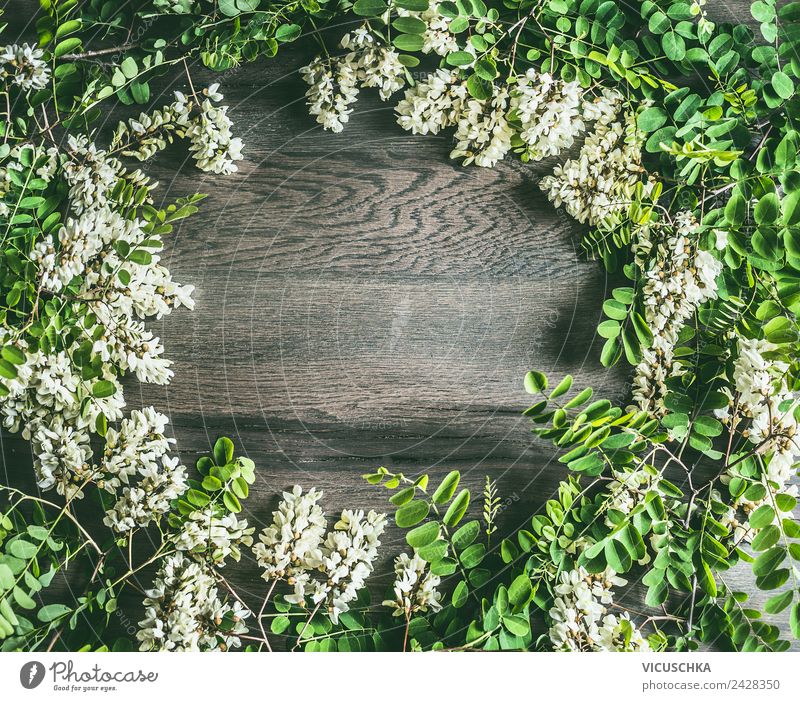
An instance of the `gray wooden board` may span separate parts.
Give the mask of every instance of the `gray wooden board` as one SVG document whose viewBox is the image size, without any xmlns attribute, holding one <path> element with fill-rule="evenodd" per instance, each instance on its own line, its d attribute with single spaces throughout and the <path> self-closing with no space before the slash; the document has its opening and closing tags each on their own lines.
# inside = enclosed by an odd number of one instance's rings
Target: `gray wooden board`
<svg viewBox="0 0 800 701">
<path fill-rule="evenodd" d="M 427 470 L 434 480 L 453 468 L 461 471 L 464 482 L 479 494 L 486 474 L 497 480 L 504 500 L 503 529 L 521 528 L 554 492 L 565 471 L 548 443 L 533 439 L 521 412 L 529 401 L 521 386 L 525 371 L 536 367 L 557 377 L 572 372 L 578 385 L 592 384 L 599 395 L 624 402 L 628 394 L 626 369 L 604 370 L 598 363 L 600 344 L 593 334 L 613 281 L 578 250 L 581 226 L 553 208 L 539 191 L 536 182 L 554 163 L 527 166 L 509 158 L 493 170 L 465 168 L 448 159 L 450 137 L 412 137 L 395 124 L 390 107 L 365 92 L 343 134 L 324 133 L 305 112 L 304 85 L 296 71 L 310 56 L 306 50 L 285 47 L 279 58 L 214 76 L 198 70 L 197 85 L 219 79 L 246 156 L 237 175 L 211 178 L 195 169 L 182 148 L 171 148 L 143 168 L 161 183 L 158 195 L 166 201 L 200 191 L 208 194 L 200 213 L 178 226 L 163 255 L 176 280 L 195 285 L 196 310 L 180 310 L 150 325 L 174 361 L 175 378 L 167 388 L 128 384 L 129 406 L 152 404 L 170 415 L 179 453 L 189 465 L 223 433 L 257 463 L 257 477 L 243 514 L 258 529 L 268 522 L 282 490 L 296 484 L 324 489 L 328 514 L 344 507 L 386 508 L 386 491 L 365 484 L 359 475 L 380 465 L 411 474 Z M 28 477 L 31 462 L 27 443 L 3 434 L 4 470 L 12 483 Z M 401 546 L 401 535 L 391 530 L 370 586 L 379 596 L 392 579 L 390 561 Z M 230 578 L 254 600 L 264 588 L 248 552 L 240 565 L 229 567 Z M 178 72 L 163 83 L 162 101 L 185 80 Z M 747 572 L 731 575 L 732 584 L 752 589 Z M 627 595 L 635 609 L 642 590 Z M 107 128 L 120 116 L 117 112 L 106 116 Z"/>
</svg>

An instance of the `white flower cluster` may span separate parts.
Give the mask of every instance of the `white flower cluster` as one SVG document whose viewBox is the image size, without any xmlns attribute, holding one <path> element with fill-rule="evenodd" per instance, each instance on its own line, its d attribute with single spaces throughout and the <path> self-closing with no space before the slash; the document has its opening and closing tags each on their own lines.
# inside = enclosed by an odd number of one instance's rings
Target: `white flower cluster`
<svg viewBox="0 0 800 701">
<path fill-rule="evenodd" d="M 42 58 L 44 51 L 37 47 L 31 47 L 26 43 L 21 45 L 7 45 L 0 50 L 0 81 L 7 85 L 14 85 L 25 91 L 39 90 L 47 87 L 51 74 L 49 66 Z"/>
<path fill-rule="evenodd" d="M 596 226 L 611 226 L 617 222 L 622 212 L 627 210 L 637 185 L 641 182 L 644 171 L 641 162 L 642 133 L 636 127 L 636 114 L 626 111 L 622 95 L 614 90 L 605 89 L 594 102 L 584 102 L 584 120 L 595 122 L 594 127 L 587 137 L 577 157 L 555 167 L 553 174 L 542 179 L 539 185 L 556 207 L 564 206 L 565 211 L 580 222 Z"/>
<path fill-rule="evenodd" d="M 382 100 L 386 100 L 405 85 L 405 70 L 399 59 L 399 54 L 390 47 L 379 43 L 366 26 L 362 26 L 341 38 L 340 47 L 349 53 L 339 57 L 319 57 L 299 71 L 310 86 L 306 93 L 309 110 L 323 127 L 337 133 L 341 132 L 352 111 L 351 105 L 357 100 L 359 87 L 376 87 Z"/>
<path fill-rule="evenodd" d="M 178 457 L 171 457 L 167 454 L 175 440 L 164 435 L 169 418 L 148 406 L 143 411 L 133 410 L 131 415 L 120 423 L 119 429 L 109 427 L 106 438 L 106 448 L 99 468 L 98 485 L 116 496 L 116 501 L 106 513 L 104 523 L 115 530 L 122 532 L 144 526 L 169 510 L 171 501 L 181 495 L 186 489 L 186 469 L 180 462 Z"/>
<path fill-rule="evenodd" d="M 383 600 L 383 605 L 395 609 L 393 615 L 409 617 L 417 612 L 437 611 L 441 610 L 441 594 L 437 589 L 441 581 L 439 576 L 427 571 L 428 563 L 415 552 L 411 558 L 404 552 L 396 558 L 394 569 L 396 577 L 393 587 L 394 599 Z"/>
<path fill-rule="evenodd" d="M 507 119 L 509 95 L 505 88 L 498 88 L 489 100 L 468 99 L 457 117 L 455 138 L 457 144 L 450 154 L 450 158 L 463 158 L 463 164 L 468 165 L 474 162 L 479 167 L 493 167 L 498 161 L 502 160 L 511 147 L 513 130 Z"/>
<path fill-rule="evenodd" d="M 456 126 L 456 146 L 451 153 L 451 158 L 464 158 L 464 165 L 472 163 L 484 167 L 492 167 L 506 155 L 516 137 L 522 144 L 523 157 L 527 160 L 536 160 L 556 154 L 572 145 L 576 136 L 583 131 L 582 104 L 583 92 L 577 83 L 566 83 L 546 73 L 540 74 L 531 68 L 512 88 L 494 86 L 492 97 L 485 100 L 472 99 L 457 70 L 439 69 L 406 91 L 404 97 L 397 105 L 398 125 L 415 134 L 436 134 L 446 127 Z"/>
<path fill-rule="evenodd" d="M 218 91 L 219 85 L 214 83 L 203 91 L 204 100 L 197 105 L 180 91 L 175 93 L 176 99 L 171 108 L 175 111 L 180 136 L 190 140 L 190 150 L 199 168 L 204 171 L 219 174 L 229 174 L 238 170 L 236 161 L 242 160 L 242 139 L 232 136 L 232 122 L 227 113 L 228 107 L 214 105 L 223 99 L 223 95 Z M 194 113 L 196 105 L 199 111 L 196 116 Z"/>
<path fill-rule="evenodd" d="M 300 486 L 295 485 L 291 492 L 284 492 L 278 510 L 273 513 L 273 521 L 271 525 L 263 529 L 253 550 L 257 563 L 265 571 L 262 575 L 266 581 L 284 579 L 295 588 L 295 596 L 289 600 L 299 603 L 303 602 L 305 580 L 302 575 L 318 564 L 321 559 L 321 546 L 327 526 L 324 513 L 318 503 L 323 493 L 313 488 L 304 494 Z M 302 585 L 296 581 L 300 577 Z"/>
<path fill-rule="evenodd" d="M 167 455 L 173 442 L 164 436 L 167 418 L 149 406 L 122 421 L 125 402 L 120 377 L 130 371 L 141 381 L 166 385 L 172 377 L 171 363 L 163 357 L 163 344 L 143 325 L 147 316 L 160 318 L 178 306 L 193 307 L 192 286 L 178 285 L 160 262 L 161 241 L 149 231 L 147 222 L 120 212 L 117 194 L 123 185 L 145 190 L 145 196 L 155 187 L 142 173 L 127 171 L 118 160 L 83 136 L 68 136 L 64 153 L 53 147 L 44 152 L 31 146 L 14 148 L 5 170 L 20 168 L 22 148 L 33 149 L 37 176 L 47 181 L 60 177 L 68 192 L 63 223 L 34 244 L 29 256 L 35 267 L 41 306 L 64 304 L 60 319 L 71 319 L 71 326 L 37 348 L 9 328 L 0 330 L 0 343 L 16 348 L 15 377 L 4 381 L 7 392 L 0 402 L 3 426 L 31 441 L 38 485 L 43 489 L 53 488 L 70 499 L 82 496 L 83 488 L 91 481 L 115 496 L 117 501 L 106 514 L 105 523 L 119 532 L 147 524 L 167 511 L 171 500 L 185 492 L 185 469 L 178 458 Z M 90 435 L 109 423 L 103 452 L 95 456 L 90 444 Z M 84 373 L 90 360 L 95 373 Z"/>
<path fill-rule="evenodd" d="M 549 613 L 553 622 L 548 635 L 556 651 L 649 651 L 649 645 L 625 612 L 619 617 L 607 611 L 613 600 L 612 587 L 624 586 L 627 582 L 609 570 L 598 574 L 589 574 L 582 566 L 573 570 L 562 572 L 554 589 L 555 599 Z"/>
<path fill-rule="evenodd" d="M 356 598 L 366 579 L 373 570 L 373 562 L 377 556 L 381 536 L 386 525 L 386 516 L 371 510 L 367 513 L 361 510 L 343 510 L 339 520 L 328 534 L 322 545 L 322 557 L 318 568 L 326 581 L 315 580 L 311 596 L 314 605 L 324 603 L 333 621 L 338 621 L 338 616 L 349 609 L 349 603 Z"/>
<path fill-rule="evenodd" d="M 232 122 L 227 113 L 229 107 L 216 105 L 224 98 L 219 91 L 219 84 L 215 83 L 204 89 L 200 96 L 188 96 L 178 90 L 174 94 L 174 102 L 160 109 L 120 123 L 115 131 L 111 146 L 124 155 L 146 161 L 173 140 L 174 135 L 186 139 L 190 142 L 189 149 L 199 169 L 218 174 L 228 174 L 238 171 L 237 161 L 242 160 L 243 141 L 232 135 Z"/>
<path fill-rule="evenodd" d="M 426 54 L 434 53 L 440 56 L 444 56 L 459 49 L 458 43 L 455 37 L 450 31 L 451 18 L 442 14 L 439 7 L 439 3 L 432 2 L 426 10 L 422 12 L 407 10 L 397 7 L 397 14 L 401 17 L 413 17 L 424 22 L 427 27 L 422 35 L 423 43 L 421 51 Z"/>
<path fill-rule="evenodd" d="M 226 558 L 230 556 L 237 563 L 241 557 L 241 547 L 252 546 L 254 528 L 250 527 L 245 519 L 238 519 L 235 514 L 227 512 L 217 514 L 210 509 L 194 511 L 182 525 L 181 530 L 175 538 L 175 547 L 181 551 L 187 551 L 194 556 L 204 560 L 208 559 L 214 564 L 220 567 L 224 566 Z"/>
<path fill-rule="evenodd" d="M 716 280 L 723 265 L 707 251 L 699 249 L 697 240 L 699 227 L 691 212 L 684 211 L 676 214 L 674 227 L 656 227 L 654 231 L 650 229 L 642 229 L 636 252 L 643 274 L 643 302 L 646 322 L 653 335 L 651 347 L 642 350 L 642 359 L 635 371 L 633 397 L 641 409 L 657 413 L 662 413 L 666 379 L 680 373 L 680 368 L 674 364 L 674 350 L 680 331 L 701 305 L 717 296 Z M 652 240 L 656 232 L 666 232 L 659 240 Z"/>
<path fill-rule="evenodd" d="M 220 598 L 214 577 L 202 565 L 180 553 L 176 553 L 163 559 L 152 588 L 146 592 L 144 603 L 146 610 L 137 635 L 141 651 L 197 651 L 226 650 L 242 645 L 239 636 L 247 632 L 244 621 L 251 613 L 238 602 L 229 603 Z"/>
<path fill-rule="evenodd" d="M 402 128 L 415 134 L 437 134 L 443 129 L 455 125 L 469 97 L 465 81 L 459 79 L 456 71 L 439 69 L 429 75 L 425 81 L 419 81 L 405 92 L 405 97 L 397 104 L 398 123 Z"/>
<path fill-rule="evenodd" d="M 522 150 L 523 160 L 537 161 L 547 157 L 558 155 L 561 151 L 572 146 L 576 137 L 585 130 L 581 107 L 583 91 L 577 81 L 567 82 L 555 78 L 547 73 L 540 74 L 533 68 L 520 78 L 512 93 L 511 100 L 512 118 L 520 123 L 519 137 L 525 145 Z"/>
<path fill-rule="evenodd" d="M 338 616 L 349 609 L 349 603 L 355 599 L 372 569 L 386 521 L 385 515 L 374 512 L 344 510 L 334 528 L 326 534 L 325 516 L 318 502 L 323 493 L 312 489 L 304 495 L 300 486 L 295 486 L 291 492 L 284 493 L 279 509 L 273 513 L 273 523 L 262 531 L 259 542 L 252 548 L 257 562 L 264 570 L 263 577 L 268 580 L 284 580 L 293 588 L 293 592 L 284 598 L 289 602 L 304 606 L 309 596 L 314 606 L 325 605 L 334 622 Z"/>
<path fill-rule="evenodd" d="M 660 473 L 653 474 L 640 465 L 636 469 L 615 470 L 613 479 L 608 483 L 607 491 L 609 507 L 625 514 L 630 514 L 636 506 L 644 502 L 647 493 L 655 489 L 660 481 Z M 608 526 L 614 524 L 607 519 Z"/>
<path fill-rule="evenodd" d="M 772 505 L 777 494 L 783 493 L 794 497 L 798 496 L 798 486 L 790 483 L 794 466 L 800 455 L 800 430 L 795 414 L 797 399 L 787 386 L 785 377 L 790 367 L 785 361 L 767 357 L 778 347 L 766 340 L 738 337 L 737 341 L 738 355 L 734 363 L 733 376 L 736 399 L 731 396 L 731 406 L 716 412 L 718 417 L 729 424 L 732 420 L 730 408 L 735 405 L 739 414 L 749 420 L 749 424 L 741 433 L 756 446 L 766 465 L 764 485 L 766 492 L 764 497 L 754 502 L 741 496 L 737 498 L 723 521 L 734 529 L 734 540 L 751 540 L 755 533 L 744 518 L 743 522 L 737 517 L 740 510 L 747 515 L 764 504 Z"/>
</svg>

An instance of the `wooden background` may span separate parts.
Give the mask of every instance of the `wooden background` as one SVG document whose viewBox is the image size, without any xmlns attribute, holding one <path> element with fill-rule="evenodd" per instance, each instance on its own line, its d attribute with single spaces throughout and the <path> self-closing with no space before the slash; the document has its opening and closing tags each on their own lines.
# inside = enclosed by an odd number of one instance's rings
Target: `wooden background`
<svg viewBox="0 0 800 701">
<path fill-rule="evenodd" d="M 166 201 L 198 191 L 209 194 L 199 214 L 183 223 L 168 242 L 165 259 L 176 280 L 196 285 L 194 313 L 183 309 L 149 326 L 164 340 L 167 356 L 174 360 L 175 379 L 166 389 L 130 383 L 126 393 L 131 407 L 152 403 L 170 416 L 179 451 L 188 466 L 221 435 L 231 435 L 240 451 L 257 462 L 257 480 L 245 505 L 246 519 L 259 529 L 269 521 L 280 491 L 294 484 L 323 488 L 328 515 L 344 507 L 383 508 L 388 494 L 363 482 L 359 475 L 382 465 L 411 474 L 427 471 L 435 478 L 460 469 L 464 482 L 479 494 L 486 474 L 497 481 L 508 506 L 501 515 L 504 529 L 524 527 L 566 474 L 549 444 L 533 439 L 521 412 L 530 402 L 521 384 L 526 371 L 535 367 L 555 377 L 572 372 L 578 385 L 592 384 L 600 395 L 625 402 L 628 394 L 626 368 L 607 371 L 597 362 L 601 345 L 593 333 L 613 281 L 579 252 L 580 225 L 554 209 L 540 192 L 536 181 L 553 168 L 553 161 L 527 166 L 509 158 L 493 170 L 461 166 L 448 158 L 452 137 L 414 137 L 396 126 L 391 107 L 365 90 L 343 134 L 324 133 L 307 113 L 298 68 L 311 59 L 307 45 L 283 49 L 279 57 L 216 76 L 192 69 L 196 86 L 218 80 L 245 150 L 238 175 L 212 178 L 195 169 L 183 148 L 173 148 L 144 167 L 161 185 L 158 195 Z M 18 482 L 30 473 L 29 447 L 23 441 L 3 435 L 4 464 L 8 479 Z M 227 568 L 232 581 L 254 598 L 264 590 L 249 552 L 240 565 Z M 390 562 L 400 546 L 397 532 L 390 532 L 370 585 L 380 593 L 392 579 Z M 164 85 L 164 103 L 173 89 L 185 89 L 185 77 L 178 71 Z M 748 4 L 738 0 L 733 6 L 742 17 Z M 627 601 L 635 603 L 642 592 L 633 590 Z M 715 7 L 716 16 L 731 14 L 723 7 Z M 107 115 L 111 127 L 119 115 Z"/>
</svg>

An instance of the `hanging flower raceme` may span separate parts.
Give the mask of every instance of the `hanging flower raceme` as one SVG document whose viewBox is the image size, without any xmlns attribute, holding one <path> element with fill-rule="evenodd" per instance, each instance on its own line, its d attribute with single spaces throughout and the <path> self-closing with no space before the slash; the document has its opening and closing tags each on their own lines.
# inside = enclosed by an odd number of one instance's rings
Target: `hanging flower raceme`
<svg viewBox="0 0 800 701">
<path fill-rule="evenodd" d="M 717 297 L 717 280 L 723 265 L 710 253 L 699 248 L 699 226 L 690 211 L 676 214 L 674 226 L 660 226 L 644 227 L 639 230 L 636 246 L 636 254 L 643 278 L 643 304 L 645 320 L 653 338 L 651 345 L 642 351 L 642 359 L 635 371 L 633 397 L 641 409 L 660 414 L 664 411 L 663 401 L 666 390 L 666 380 L 682 373 L 681 367 L 674 362 L 674 351 L 681 329 L 694 315 L 700 306 Z"/>
<path fill-rule="evenodd" d="M 145 617 L 139 624 L 140 629 L 137 634 L 141 651 L 201 651 L 224 650 L 240 647 L 241 643 L 239 636 L 248 632 L 244 621 L 251 613 L 237 601 L 230 603 L 221 598 L 215 579 L 203 566 L 181 553 L 177 553 L 164 558 L 151 589 L 146 592 L 145 605 Z"/>
<path fill-rule="evenodd" d="M 650 651 L 648 643 L 630 620 L 627 612 L 618 617 L 607 612 L 613 601 L 612 587 L 624 586 L 626 581 L 608 570 L 598 574 L 589 574 L 582 566 L 572 570 L 562 572 L 554 589 L 554 601 L 549 613 L 553 622 L 548 634 L 556 651 Z"/>
<path fill-rule="evenodd" d="M 643 137 L 636 124 L 636 114 L 626 108 L 622 95 L 615 90 L 605 89 L 595 101 L 584 101 L 583 120 L 595 123 L 577 157 L 557 166 L 552 174 L 542 179 L 540 187 L 556 207 L 564 207 L 565 211 L 580 222 L 596 226 L 613 227 L 630 205 L 637 185 L 644 180 L 644 170 L 641 164 L 641 149 Z"/>
<path fill-rule="evenodd" d="M 583 92 L 578 83 L 556 79 L 548 73 L 539 73 L 534 69 L 530 69 L 518 81 L 511 94 L 511 119 L 519 124 L 519 133 L 514 141 L 522 143 L 516 150 L 521 153 L 523 161 L 536 161 L 559 154 L 573 145 L 575 138 L 585 130 L 582 111 Z"/>
<path fill-rule="evenodd" d="M 419 612 L 436 612 L 442 609 L 441 599 L 442 595 L 437 589 L 441 581 L 440 577 L 430 572 L 428 568 L 428 563 L 415 552 L 411 557 L 405 553 L 400 554 L 395 560 L 394 570 L 396 577 L 393 587 L 394 598 L 382 601 L 384 605 L 395 610 L 393 615 L 409 617 Z"/>
</svg>

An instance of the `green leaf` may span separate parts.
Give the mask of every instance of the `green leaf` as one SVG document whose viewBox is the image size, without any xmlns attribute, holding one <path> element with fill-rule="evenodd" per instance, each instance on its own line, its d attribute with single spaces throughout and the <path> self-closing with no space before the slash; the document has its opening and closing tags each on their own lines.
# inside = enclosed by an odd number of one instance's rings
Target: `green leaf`
<svg viewBox="0 0 800 701">
<path fill-rule="evenodd" d="M 758 508 L 750 515 L 749 522 L 752 528 L 756 529 L 760 529 L 772 523 L 775 518 L 775 511 L 770 505 L 764 504 Z"/>
<path fill-rule="evenodd" d="M 696 572 L 698 585 L 704 592 L 713 598 L 717 596 L 717 588 L 715 580 L 710 568 L 704 560 L 700 559 Z"/>
<path fill-rule="evenodd" d="M 453 591 L 452 598 L 452 606 L 457 609 L 463 607 L 467 600 L 469 592 L 467 584 L 463 580 L 458 582 Z"/>
<path fill-rule="evenodd" d="M 527 392 L 531 394 L 536 394 L 547 389 L 548 384 L 546 376 L 543 373 L 535 371 L 530 371 L 525 375 L 524 382 L 524 387 Z"/>
<path fill-rule="evenodd" d="M 95 383 L 92 388 L 92 393 L 95 398 L 105 398 L 114 395 L 116 391 L 116 386 L 113 382 L 106 380 L 102 380 Z"/>
<path fill-rule="evenodd" d="M 520 615 L 513 615 L 509 616 L 505 616 L 501 619 L 504 626 L 512 635 L 519 636 L 527 636 L 530 632 L 530 626 L 529 621 L 527 618 Z"/>
<path fill-rule="evenodd" d="M 682 61 L 686 53 L 686 48 L 684 39 L 674 31 L 667 31 L 662 37 L 661 44 L 665 54 L 670 60 L 677 62 Z"/>
<path fill-rule="evenodd" d="M 466 512 L 469 504 L 470 496 L 469 490 L 462 489 L 447 510 L 443 519 L 444 524 L 449 527 L 455 527 L 461 520 Z"/>
<path fill-rule="evenodd" d="M 571 375 L 567 374 L 552 391 L 549 396 L 549 399 L 554 399 L 566 393 L 571 387 L 573 382 L 573 378 Z"/>
<path fill-rule="evenodd" d="M 451 471 L 441 482 L 435 491 L 432 497 L 432 501 L 438 505 L 443 505 L 451 500 L 458 486 L 460 479 L 460 473 L 457 471 Z"/>
<path fill-rule="evenodd" d="M 760 554 L 756 559 L 752 566 L 753 574 L 757 577 L 762 577 L 769 574 L 775 570 L 778 566 L 786 557 L 787 553 L 782 547 L 776 546 Z"/>
<path fill-rule="evenodd" d="M 270 625 L 270 629 L 273 634 L 280 635 L 284 633 L 291 625 L 291 619 L 287 616 L 276 616 L 272 621 Z"/>
<path fill-rule="evenodd" d="M 233 493 L 229 491 L 225 491 L 223 494 L 223 502 L 228 510 L 234 513 L 239 513 L 242 509 L 241 504 L 238 499 Z"/>
<path fill-rule="evenodd" d="M 398 17 L 392 22 L 392 26 L 400 32 L 408 34 L 424 34 L 427 29 L 427 26 L 425 22 L 415 17 L 407 16 Z"/>
<path fill-rule="evenodd" d="M 438 523 L 434 521 L 430 521 L 409 531 L 406 535 L 406 541 L 410 547 L 417 549 L 422 548 L 436 541 L 440 533 L 440 527 Z"/>
<path fill-rule="evenodd" d="M 474 543 L 468 547 L 460 554 L 459 558 L 463 566 L 467 569 L 472 569 L 478 566 L 482 561 L 486 552 L 486 546 L 482 543 Z"/>
<path fill-rule="evenodd" d="M 38 551 L 38 547 L 29 541 L 18 539 L 11 542 L 8 546 L 8 552 L 15 557 L 25 560 L 35 557 Z"/>
<path fill-rule="evenodd" d="M 446 61 L 448 65 L 458 67 L 471 65 L 475 59 L 474 55 L 465 51 L 455 51 L 450 53 L 446 57 Z"/>
<path fill-rule="evenodd" d="M 4 359 L 15 365 L 19 365 L 25 363 L 25 354 L 20 349 L 15 346 L 8 345 L 3 347 L 1 353 Z"/>
<path fill-rule="evenodd" d="M 400 490 L 391 496 L 389 500 L 394 506 L 401 506 L 412 500 L 416 493 L 416 489 L 413 485 Z"/>
<path fill-rule="evenodd" d="M 480 522 L 476 520 L 472 520 L 463 525 L 452 535 L 451 540 L 453 546 L 456 552 L 460 552 L 474 542 L 480 531 Z"/>
<path fill-rule="evenodd" d="M 194 489 L 189 489 L 186 493 L 185 497 L 191 504 L 199 508 L 202 508 L 210 503 L 210 497 L 204 492 Z"/>
<path fill-rule="evenodd" d="M 791 591 L 787 591 L 772 597 L 766 601 L 764 609 L 767 614 L 774 615 L 779 613 L 788 607 L 792 602 L 794 593 Z"/>
<path fill-rule="evenodd" d="M 653 106 L 642 111 L 637 118 L 637 124 L 640 130 L 646 133 L 654 132 L 663 126 L 666 122 L 668 118 L 667 112 L 661 107 L 657 106 Z"/>
<path fill-rule="evenodd" d="M 24 591 L 19 587 L 14 587 L 13 594 L 15 600 L 20 607 L 27 610 L 32 610 L 36 608 L 36 602 Z"/>
<path fill-rule="evenodd" d="M 62 604 L 50 604 L 42 607 L 37 613 L 38 620 L 42 622 L 48 623 L 58 619 L 71 612 L 71 608 Z"/>
<path fill-rule="evenodd" d="M 779 201 L 777 196 L 773 191 L 764 195 L 758 202 L 755 207 L 754 212 L 755 219 L 758 224 L 772 224 L 777 220 L 779 213 Z"/>
<path fill-rule="evenodd" d="M 624 544 L 613 538 L 606 539 L 603 551 L 609 566 L 617 573 L 623 573 L 629 570 L 632 564 L 631 556 Z"/>
<path fill-rule="evenodd" d="M 382 0 L 356 0 L 356 1 L 352 9 L 356 15 L 367 17 L 376 17 L 382 14 L 386 11 L 387 7 L 386 3 Z"/>
<path fill-rule="evenodd" d="M 470 95 L 476 99 L 481 100 L 487 100 L 493 95 L 493 86 L 491 82 L 486 81 L 476 74 L 471 74 L 467 80 L 467 89 Z"/>
<path fill-rule="evenodd" d="M 138 71 L 138 67 L 136 62 L 134 58 L 129 56 L 124 59 L 120 65 L 120 69 L 124 75 L 128 79 L 132 79 L 137 75 Z"/>
<path fill-rule="evenodd" d="M 408 528 L 417 525 L 428 516 L 430 509 L 430 505 L 426 501 L 415 499 L 399 508 L 395 515 L 395 520 L 398 527 L 403 528 Z"/>
<path fill-rule="evenodd" d="M 508 592 L 508 597 L 510 602 L 515 608 L 520 609 L 528 603 L 533 594 L 533 589 L 530 578 L 527 574 L 521 574 L 516 577 L 509 587 Z"/>
<path fill-rule="evenodd" d="M 781 534 L 780 528 L 774 524 L 770 524 L 764 528 L 753 538 L 752 545 L 753 550 L 757 551 L 761 551 L 769 549 L 779 541 Z"/>
<path fill-rule="evenodd" d="M 420 51 L 424 44 L 424 38 L 419 34 L 399 34 L 393 38 L 393 43 L 395 47 L 402 51 L 413 52 Z"/>
<path fill-rule="evenodd" d="M 81 40 L 76 37 L 71 37 L 64 40 L 57 44 L 54 51 L 55 58 L 60 58 L 67 54 L 69 54 L 73 52 L 81 46 Z"/>
<path fill-rule="evenodd" d="M 772 74 L 771 83 L 773 88 L 778 95 L 785 100 L 787 100 L 793 96 L 795 91 L 793 80 L 784 72 L 778 71 Z"/>
<path fill-rule="evenodd" d="M 233 460 L 234 448 L 234 444 L 229 438 L 222 436 L 215 443 L 213 450 L 214 461 L 219 466 L 228 464 Z"/>
<path fill-rule="evenodd" d="M 302 33 L 302 28 L 297 24 L 292 23 L 290 24 L 284 24 L 278 27 L 275 32 L 275 39 L 280 42 L 287 43 L 295 41 Z"/>
<path fill-rule="evenodd" d="M 800 601 L 797 601 L 792 607 L 790 615 L 790 627 L 793 635 L 795 639 L 800 639 Z"/>
</svg>

